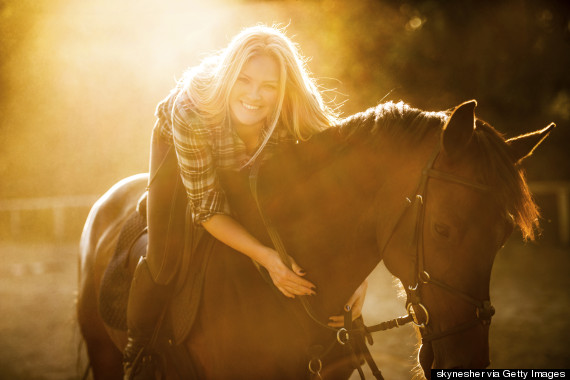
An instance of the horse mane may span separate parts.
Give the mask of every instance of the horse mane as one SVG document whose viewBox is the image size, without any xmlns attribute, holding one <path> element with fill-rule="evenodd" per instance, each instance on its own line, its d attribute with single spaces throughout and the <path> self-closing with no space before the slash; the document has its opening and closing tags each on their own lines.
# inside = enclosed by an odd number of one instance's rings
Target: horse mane
<svg viewBox="0 0 570 380">
<path fill-rule="evenodd" d="M 506 208 L 508 215 L 516 226 L 518 226 L 525 240 L 535 240 L 536 232 L 540 232 L 539 225 L 539 210 L 530 193 L 522 166 L 513 162 L 509 146 L 505 141 L 504 135 L 483 120 L 477 119 L 474 137 L 479 153 L 476 162 L 476 169 L 483 182 L 495 188 L 494 196 L 496 202 Z"/>
<path fill-rule="evenodd" d="M 503 135 L 486 122 L 477 118 L 475 131 L 471 146 L 466 152 L 466 158 L 474 167 L 479 181 L 492 187 L 494 200 L 498 206 L 506 210 L 506 217 L 511 218 L 514 224 L 519 227 L 525 240 L 534 240 L 536 231 L 539 231 L 539 213 L 538 208 L 531 195 L 526 181 L 523 168 L 512 161 L 509 147 Z M 436 112 L 430 112 L 414 108 L 401 101 L 397 103 L 389 101 L 343 119 L 337 126 L 347 145 L 364 142 L 374 147 L 385 143 L 386 136 L 390 136 L 390 141 L 406 143 L 407 147 L 413 148 L 422 142 L 429 134 L 441 132 L 453 109 Z"/>
<path fill-rule="evenodd" d="M 391 138 L 391 141 L 401 142 L 409 144 L 419 144 L 424 141 L 427 135 L 442 128 L 449 115 L 448 111 L 432 112 L 424 111 L 413 107 L 401 101 L 396 103 L 390 101 L 351 116 L 342 120 L 339 126 L 347 142 L 361 139 L 368 142 L 373 145 L 378 145 L 383 143 L 387 135 Z"/>
</svg>

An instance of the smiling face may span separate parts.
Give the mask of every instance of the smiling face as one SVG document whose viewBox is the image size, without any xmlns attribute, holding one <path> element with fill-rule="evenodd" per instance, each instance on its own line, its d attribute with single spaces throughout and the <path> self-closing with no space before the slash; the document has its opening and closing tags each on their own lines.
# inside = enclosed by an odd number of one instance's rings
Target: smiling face
<svg viewBox="0 0 570 380">
<path fill-rule="evenodd" d="M 255 55 L 245 63 L 233 87 L 230 92 L 229 103 L 232 124 L 242 139 L 244 137 L 259 136 L 259 133 L 265 124 L 267 119 L 272 115 L 277 104 L 280 83 L 279 66 L 276 60 L 272 57 L 265 55 Z"/>
</svg>

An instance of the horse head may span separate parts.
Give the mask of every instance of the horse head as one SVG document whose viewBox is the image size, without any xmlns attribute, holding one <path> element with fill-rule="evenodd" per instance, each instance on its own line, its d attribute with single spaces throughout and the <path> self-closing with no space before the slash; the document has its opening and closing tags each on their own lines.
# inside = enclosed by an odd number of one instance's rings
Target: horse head
<svg viewBox="0 0 570 380">
<path fill-rule="evenodd" d="M 554 125 L 507 141 L 490 126 L 475 117 L 476 101 L 462 103 L 451 111 L 431 149 L 420 155 L 424 163 L 419 172 L 417 163 L 412 162 L 410 172 L 418 175 L 407 182 L 413 184 L 411 193 L 401 194 L 403 207 L 395 222 L 387 232 L 386 223 L 379 223 L 377 230 L 378 241 L 386 267 L 401 281 L 407 294 L 407 307 L 418 328 L 422 343 L 418 359 L 425 375 L 429 380 L 431 368 L 486 368 L 489 364 L 489 327 L 494 310 L 490 302 L 489 288 L 492 265 L 496 254 L 517 225 L 526 238 L 532 238 L 538 212 L 531 198 L 519 164 L 544 140 Z"/>
</svg>

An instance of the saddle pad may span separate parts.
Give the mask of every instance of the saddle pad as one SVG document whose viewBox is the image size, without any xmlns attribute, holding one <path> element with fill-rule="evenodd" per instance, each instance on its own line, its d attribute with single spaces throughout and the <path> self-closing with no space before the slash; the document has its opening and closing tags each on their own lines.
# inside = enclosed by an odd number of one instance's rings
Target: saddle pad
<svg viewBox="0 0 570 380">
<path fill-rule="evenodd" d="M 138 262 L 139 257 L 146 255 L 146 219 L 139 212 L 134 211 L 124 224 L 120 232 L 115 252 L 103 276 L 100 290 L 99 305 L 99 312 L 104 322 L 109 326 L 115 329 L 127 331 L 126 312 L 131 283 L 133 275 L 129 269 L 128 263 L 131 260 Z"/>
</svg>

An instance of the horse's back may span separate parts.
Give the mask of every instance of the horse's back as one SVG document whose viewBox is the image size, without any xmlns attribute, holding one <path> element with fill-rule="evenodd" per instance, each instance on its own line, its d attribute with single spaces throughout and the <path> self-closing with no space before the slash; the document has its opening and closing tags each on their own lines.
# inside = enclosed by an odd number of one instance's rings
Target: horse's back
<svg viewBox="0 0 570 380">
<path fill-rule="evenodd" d="M 108 190 L 92 207 L 85 223 L 80 242 L 80 251 L 81 273 L 89 269 L 84 267 L 89 263 L 90 256 L 94 253 L 102 251 L 113 239 L 119 233 L 121 225 L 129 215 L 136 207 L 136 201 L 142 194 L 148 181 L 148 174 L 144 173 L 128 177 L 120 181 Z"/>
<path fill-rule="evenodd" d="M 99 316 L 98 304 L 99 290 L 104 272 L 112 257 L 123 224 L 136 208 L 138 200 L 143 193 L 148 182 L 148 173 L 130 176 L 120 181 L 111 188 L 95 203 L 90 211 L 83 230 L 80 242 L 79 269 L 79 283 L 77 303 L 77 315 L 80 328 L 87 345 L 89 357 L 96 378 L 110 378 L 115 376 L 119 379 L 122 372 L 120 351 L 116 348 L 118 341 L 123 339 L 107 329 Z M 113 335 L 113 342 L 109 337 Z"/>
</svg>

